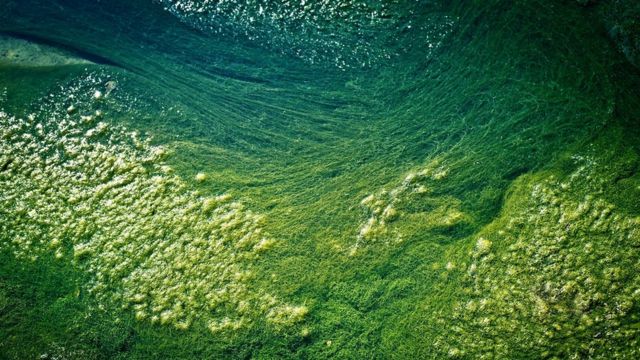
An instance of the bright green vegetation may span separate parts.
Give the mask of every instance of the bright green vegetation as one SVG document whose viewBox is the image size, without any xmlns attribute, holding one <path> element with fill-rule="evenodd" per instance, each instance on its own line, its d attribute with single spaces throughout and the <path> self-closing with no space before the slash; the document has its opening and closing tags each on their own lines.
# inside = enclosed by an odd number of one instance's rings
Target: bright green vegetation
<svg viewBox="0 0 640 360">
<path fill-rule="evenodd" d="M 522 176 L 514 183 L 500 216 L 480 232 L 475 247 L 468 249 L 469 256 L 455 256 L 461 263 L 459 274 L 452 274 L 462 285 L 462 295 L 452 314 L 444 314 L 439 323 L 448 327 L 454 336 L 441 336 L 439 340 L 455 356 L 470 355 L 488 357 L 509 357 L 512 353 L 587 357 L 606 357 L 621 358 L 637 356 L 640 326 L 637 304 L 640 297 L 637 254 L 633 250 L 640 245 L 640 217 L 611 203 L 613 193 L 621 188 L 618 182 L 635 183 L 635 189 L 626 189 L 633 196 L 639 195 L 638 179 L 629 179 L 629 170 L 638 167 L 638 154 L 625 150 L 622 144 L 610 141 L 600 146 L 576 153 L 564 160 L 562 169 Z"/>
<path fill-rule="evenodd" d="M 262 234 L 261 218 L 225 194 L 214 197 L 202 197 L 196 192 L 189 192 L 184 184 L 161 159 L 166 151 L 139 139 L 136 132 L 127 133 L 121 128 L 111 129 L 103 122 L 97 122 L 102 116 L 102 111 L 71 105 L 64 109 L 59 106 L 67 99 L 81 104 L 92 103 L 83 94 L 93 94 L 93 102 L 99 102 L 103 95 L 99 89 L 90 93 L 78 86 L 77 91 L 65 92 L 65 98 L 52 98 L 47 116 L 56 116 L 54 121 L 43 121 L 42 114 L 30 114 L 26 120 L 0 114 L 2 146 L 2 168 L 3 208 L 12 210 L 1 228 L 7 240 L 2 250 L 11 250 L 18 259 L 36 261 L 41 252 L 53 252 L 56 259 L 74 258 L 77 265 L 85 268 L 95 276 L 86 290 L 104 304 L 131 306 L 138 320 L 150 319 L 152 323 L 171 324 L 182 330 L 188 329 L 197 317 L 213 332 L 245 326 L 256 312 L 264 313 L 268 320 L 283 326 L 294 322 L 307 312 L 306 308 L 282 304 L 270 294 L 252 291 L 249 286 L 254 275 L 248 265 L 275 241 Z M 212 314 L 236 313 L 234 318 Z M 84 80 L 99 84 L 101 80 L 89 78 Z M 223 304 L 229 311 L 218 310 Z"/>
<path fill-rule="evenodd" d="M 633 66 L 636 5 L 622 1 L 578 2 L 571 1 L 313 2 L 224 2 L 222 7 L 206 1 L 76 1 L 8 2 L 0 11 L 0 76 L 0 358 L 259 358 L 365 359 L 468 358 L 637 358 L 640 347 L 640 126 L 640 72 Z"/>
</svg>

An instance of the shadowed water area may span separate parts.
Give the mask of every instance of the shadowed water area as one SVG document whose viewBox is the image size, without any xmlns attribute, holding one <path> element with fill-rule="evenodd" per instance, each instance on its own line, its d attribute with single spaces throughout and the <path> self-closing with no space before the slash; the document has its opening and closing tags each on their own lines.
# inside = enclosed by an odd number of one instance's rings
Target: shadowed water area
<svg viewBox="0 0 640 360">
<path fill-rule="evenodd" d="M 640 73 L 638 68 L 640 8 L 632 1 L 210 1 L 204 0 L 0 1 L 0 356 L 8 359 L 217 358 L 299 359 L 560 358 L 635 358 L 640 347 L 640 142 Z"/>
</svg>

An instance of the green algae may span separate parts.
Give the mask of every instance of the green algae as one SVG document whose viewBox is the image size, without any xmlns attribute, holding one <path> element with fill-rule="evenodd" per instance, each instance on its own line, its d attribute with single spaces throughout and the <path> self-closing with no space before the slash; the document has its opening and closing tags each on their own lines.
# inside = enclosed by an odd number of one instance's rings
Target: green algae
<svg viewBox="0 0 640 360">
<path fill-rule="evenodd" d="M 2 11 L 21 15 L 3 25 L 4 30 L 44 34 L 53 42 L 78 47 L 119 64 L 122 69 L 100 65 L 74 66 L 30 71 L 3 66 L 0 87 L 7 87 L 3 121 L 34 123 L 17 131 L 60 146 L 59 119 L 93 117 L 87 124 L 65 128 L 99 150 L 80 147 L 77 156 L 102 158 L 60 173 L 67 160 L 52 164 L 56 174 L 20 166 L 21 183 L 8 176 L 2 188 L 29 195 L 29 185 L 39 189 L 36 211 L 52 206 L 54 215 L 69 205 L 56 205 L 68 186 L 86 194 L 75 200 L 81 212 L 70 217 L 59 255 L 44 242 L 51 235 L 33 236 L 52 218 L 10 204 L 3 209 L 5 271 L 32 263 L 3 283 L 46 290 L 49 280 L 31 284 L 29 278 L 45 270 L 61 281 L 77 281 L 67 292 L 81 290 L 81 298 L 69 296 L 63 306 L 23 291 L 4 290 L 19 302 L 38 300 L 2 313 L 16 318 L 1 349 L 12 358 L 41 356 L 151 358 L 410 358 L 475 357 L 508 358 L 635 356 L 638 280 L 628 271 L 638 264 L 632 247 L 637 209 L 637 72 L 623 62 L 590 11 L 566 2 L 498 2 L 434 4 L 424 8 L 454 20 L 433 52 L 403 49 L 396 58 L 368 63 L 374 70 L 337 70 L 329 63 L 313 64 L 263 52 L 285 42 L 305 47 L 305 40 L 283 38 L 254 50 L 251 41 L 217 44 L 174 24 L 160 9 L 145 8 L 121 24 L 124 36 L 95 38 L 114 9 L 77 7 L 84 16 L 63 20 L 53 15 L 43 24 L 29 21 L 29 13 L 15 4 Z M 216 236 L 227 244 L 246 238 L 249 248 L 205 247 L 206 257 L 187 248 L 199 242 L 199 235 L 223 227 L 214 220 L 231 212 L 241 214 Z M 40 141 L 9 136 L 0 166 L 7 169 L 36 160 L 29 152 L 41 145 Z M 403 15 L 392 15 L 384 29 L 406 46 L 427 32 L 410 36 Z M 52 338 L 45 321 L 69 310 L 76 323 L 61 322 L 61 335 Z M 130 191 L 122 195 L 109 166 L 121 167 Z M 92 96 L 112 80 L 118 89 L 98 101 Z M 219 291 L 216 308 L 205 310 L 206 296 Z M 175 246 L 153 256 L 161 237 Z M 149 25 L 145 35 L 136 39 L 136 20 Z M 101 314 L 91 321 L 78 320 L 93 310 Z M 259 229 L 268 235 L 266 243 L 251 234 Z M 97 329 L 114 331 L 119 336 L 95 335 Z M 205 274 L 211 274 L 207 285 L 195 285 Z M 244 251 L 262 243 L 268 251 Z M 370 46 L 389 45 L 385 36 Z M 211 225 L 205 213 L 218 210 Z M 24 245 L 35 260 L 18 251 Z M 123 124 L 137 134 L 120 132 Z M 215 265 L 237 272 L 219 272 Z M 71 88 L 76 100 L 67 99 Z"/>
<path fill-rule="evenodd" d="M 56 49 L 33 43 L 26 40 L 0 35 L 0 65 L 16 65 L 30 67 L 57 66 L 85 64 L 91 64 L 91 62 Z"/>
<path fill-rule="evenodd" d="M 248 263 L 271 246 L 273 240 L 261 234 L 260 217 L 226 195 L 203 197 L 186 189 L 183 181 L 169 174 L 171 168 L 161 163 L 166 151 L 138 138 L 137 133 L 120 128 L 111 129 L 102 119 L 102 111 L 71 105 L 65 110 L 60 101 L 49 99 L 55 106 L 40 114 L 31 114 L 25 119 L 18 119 L 5 113 L 0 114 L 2 146 L 2 210 L 13 214 L 2 226 L 4 251 L 9 250 L 19 259 L 36 261 L 41 252 L 53 252 L 56 259 L 74 258 L 78 266 L 86 269 L 96 277 L 86 289 L 103 302 L 132 306 L 137 319 L 174 325 L 178 329 L 187 330 L 196 318 L 205 322 L 212 332 L 227 329 L 237 329 L 247 323 L 257 309 L 278 324 L 289 324 L 302 319 L 306 308 L 282 304 L 268 293 L 255 293 L 247 289 L 247 280 L 254 277 Z M 104 82 L 89 73 L 76 87 L 53 96 L 67 98 L 78 104 L 99 102 L 102 97 L 100 90 L 89 90 Z M 224 316 L 229 308 L 237 310 L 236 318 Z M 205 303 L 207 312 L 198 311 Z M 121 290 L 110 291 L 112 285 Z M 221 316 L 206 317 L 220 312 Z"/>
<path fill-rule="evenodd" d="M 584 153 L 573 153 L 568 161 L 574 169 L 571 173 L 544 172 L 523 176 L 514 183 L 500 217 L 480 232 L 475 248 L 470 251 L 471 257 L 462 277 L 463 291 L 468 300 L 462 300 L 454 306 L 451 318 L 443 318 L 453 336 L 442 341 L 449 346 L 449 356 L 508 357 L 512 354 L 538 354 L 551 357 L 637 357 L 637 315 L 634 307 L 638 296 L 635 271 L 637 260 L 633 251 L 619 251 L 623 248 L 634 248 L 638 240 L 638 218 L 618 209 L 603 193 L 620 174 L 614 170 L 629 159 L 625 157 L 617 158 L 620 151 L 614 142 L 607 142 L 603 147 L 590 148 Z"/>
</svg>

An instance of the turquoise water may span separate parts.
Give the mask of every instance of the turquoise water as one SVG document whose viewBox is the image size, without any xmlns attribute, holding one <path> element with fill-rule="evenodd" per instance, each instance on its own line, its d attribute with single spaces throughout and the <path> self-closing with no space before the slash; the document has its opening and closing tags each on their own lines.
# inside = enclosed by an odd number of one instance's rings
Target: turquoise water
<svg viewBox="0 0 640 360">
<path fill-rule="evenodd" d="M 116 1 L 6 1 L 0 9 L 0 350 L 5 358 L 343 358 L 634 358 L 638 351 L 640 279 L 637 275 L 640 235 L 638 117 L 640 110 L 635 47 L 638 6 L 628 1 L 603 1 L 584 6 L 572 1 L 363 1 Z"/>
</svg>

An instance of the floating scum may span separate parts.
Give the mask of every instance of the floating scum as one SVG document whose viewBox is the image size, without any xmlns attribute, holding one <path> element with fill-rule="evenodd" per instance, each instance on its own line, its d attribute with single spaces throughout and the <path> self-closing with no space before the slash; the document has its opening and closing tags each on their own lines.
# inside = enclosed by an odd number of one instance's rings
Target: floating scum
<svg viewBox="0 0 640 360">
<path fill-rule="evenodd" d="M 288 304 L 253 284 L 254 273 L 252 264 L 276 242 L 261 230 L 261 217 L 227 194 L 206 198 L 193 190 L 163 162 L 166 151 L 120 126 L 108 125 L 95 102 L 101 99 L 105 84 L 91 74 L 42 102 L 44 111 L 21 118 L 0 111 L 0 212 L 3 220 L 0 226 L 0 248 L 13 252 L 18 259 L 34 262 L 38 257 L 52 255 L 60 261 L 72 263 L 88 272 L 92 276 L 85 289 L 99 299 L 100 307 L 119 306 L 133 310 L 138 320 L 168 325 L 184 330 L 196 322 L 206 325 L 212 332 L 244 328 L 261 318 L 276 327 L 284 327 L 303 320 L 307 307 Z M 73 102 L 67 108 L 64 100 Z"/>
</svg>

